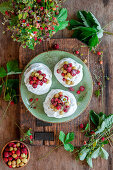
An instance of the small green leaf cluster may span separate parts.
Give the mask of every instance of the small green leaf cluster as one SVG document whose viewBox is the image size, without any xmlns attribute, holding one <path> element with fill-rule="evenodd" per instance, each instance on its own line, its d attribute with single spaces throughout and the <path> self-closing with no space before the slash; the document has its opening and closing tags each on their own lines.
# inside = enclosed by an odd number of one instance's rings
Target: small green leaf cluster
<svg viewBox="0 0 113 170">
<path fill-rule="evenodd" d="M 32 132 L 31 134 L 32 129 L 30 127 L 23 135 L 23 136 L 20 140 L 20 141 L 24 141 L 28 139 L 31 145 L 33 142 L 31 136 L 32 138 Z"/>
<path fill-rule="evenodd" d="M 78 39 L 89 46 L 90 47 L 90 51 L 93 47 L 96 47 L 99 42 L 99 39 L 103 37 L 103 31 L 104 33 L 103 29 L 102 29 L 100 24 L 94 15 L 90 12 L 83 11 L 79 11 L 78 10 L 77 15 L 78 20 L 75 20 L 71 19 L 69 23 L 70 23 L 69 29 L 72 30 L 74 30 L 73 37 L 77 38 Z"/>
<path fill-rule="evenodd" d="M 95 159 L 100 156 L 101 157 L 107 160 L 109 155 L 108 152 L 103 148 L 104 144 L 107 144 L 109 139 L 113 134 L 112 128 L 113 126 L 113 114 L 107 116 L 102 112 L 101 112 L 98 114 L 91 110 L 90 113 L 90 121 L 95 127 L 94 131 L 93 128 L 91 131 L 90 127 L 91 127 L 90 123 L 87 124 L 84 130 L 82 130 L 82 132 L 86 132 L 85 137 L 86 135 L 89 139 L 87 143 L 81 147 L 78 151 L 77 159 L 80 159 L 81 161 L 86 160 L 88 164 L 92 169 L 93 166 L 92 161 L 93 157 Z"/>
<path fill-rule="evenodd" d="M 72 152 L 74 149 L 74 147 L 70 142 L 74 140 L 74 134 L 75 133 L 71 132 L 66 135 L 65 135 L 63 131 L 60 131 L 59 138 L 59 140 L 63 143 L 65 151 L 66 150 Z"/>
<path fill-rule="evenodd" d="M 4 95 L 4 100 L 7 101 L 11 101 L 11 100 L 15 102 L 13 103 L 17 103 L 17 90 L 19 85 L 19 81 L 20 80 L 16 79 L 9 78 L 9 75 L 20 74 L 21 72 L 21 71 L 18 66 L 18 61 L 16 60 L 11 60 L 13 61 L 9 61 L 6 65 L 6 69 L 7 68 L 6 70 L 4 67 L 0 67 L 0 94 L 1 96 L 3 90 Z"/>
<path fill-rule="evenodd" d="M 42 41 L 42 40 L 50 38 L 58 31 L 64 29 L 68 26 L 68 21 L 66 21 L 67 17 L 67 9 L 61 8 L 61 4 L 60 0 L 56 1 L 57 0 L 49 1 L 41 0 L 41 2 L 40 3 L 35 0 L 10 0 L 7 2 L 3 2 L 0 6 L 0 11 L 4 16 L 5 14 L 5 19 L 3 24 L 7 23 L 7 30 L 11 30 L 12 32 L 12 37 L 14 41 L 21 42 L 22 45 L 25 49 L 27 46 L 31 49 L 35 49 L 33 48 Z"/>
</svg>

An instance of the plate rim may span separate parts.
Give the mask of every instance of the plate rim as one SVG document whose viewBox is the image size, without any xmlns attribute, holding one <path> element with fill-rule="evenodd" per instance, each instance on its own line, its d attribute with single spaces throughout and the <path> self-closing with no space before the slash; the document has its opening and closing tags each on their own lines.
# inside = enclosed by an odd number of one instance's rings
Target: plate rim
<svg viewBox="0 0 113 170">
<path fill-rule="evenodd" d="M 91 73 L 88 66 L 78 57 L 76 56 L 78 58 L 85 64 L 89 72 L 90 77 L 92 81 L 92 85 L 91 88 L 92 86 L 91 95 L 89 101 L 86 106 L 84 110 L 77 116 L 71 119 L 64 121 L 60 122 L 48 121 L 38 118 L 33 114 L 31 114 L 33 113 L 29 111 L 22 98 L 21 91 L 21 85 L 22 79 L 25 69 L 27 69 L 27 65 L 29 65 L 32 60 L 39 55 L 44 53 L 53 52 L 51 51 L 65 52 L 75 56 L 75 55 L 70 52 L 59 50 L 47 50 L 49 51 L 42 52 L 34 57 L 27 63 L 22 72 L 20 76 L 19 87 L 20 96 L 21 100 L 23 103 L 26 109 L 31 115 L 35 117 L 35 118 L 48 123 L 55 123 L 53 124 L 57 123 L 56 124 L 60 123 L 58 124 L 63 123 L 67 123 L 79 117 L 86 109 L 91 101 L 93 94 L 93 80 L 91 74 Z M 46 114 L 45 111 L 44 113 Z"/>
</svg>

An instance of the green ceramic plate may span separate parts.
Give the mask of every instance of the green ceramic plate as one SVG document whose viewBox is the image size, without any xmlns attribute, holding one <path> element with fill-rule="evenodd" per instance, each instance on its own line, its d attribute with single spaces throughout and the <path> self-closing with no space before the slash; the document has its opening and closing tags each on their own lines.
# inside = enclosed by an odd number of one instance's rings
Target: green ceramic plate
<svg viewBox="0 0 113 170">
<path fill-rule="evenodd" d="M 92 78 L 90 73 L 87 67 L 79 58 L 72 54 L 67 52 L 61 51 L 48 51 L 50 52 L 45 52 L 40 54 L 30 61 L 25 68 L 24 71 L 32 64 L 38 62 L 42 63 L 46 65 L 51 69 L 52 73 L 55 73 L 54 72 L 54 67 L 57 62 L 63 58 L 68 57 L 72 58 L 73 59 L 79 63 L 83 65 L 83 78 L 81 82 L 76 86 L 72 87 L 76 90 L 75 91 L 71 93 L 73 93 L 78 102 L 78 106 L 77 109 L 74 114 L 68 117 L 59 119 L 52 117 L 54 118 L 49 117 L 44 113 L 43 104 L 44 101 L 46 96 L 47 96 L 47 93 L 43 95 L 39 96 L 32 93 L 28 91 L 24 83 L 24 73 L 22 76 L 20 87 L 21 96 L 24 103 L 27 108 L 31 113 L 33 115 L 37 118 L 44 121 L 55 123 L 57 123 L 69 121 L 75 118 L 81 114 L 86 108 L 91 100 L 93 87 Z M 50 89 L 61 89 L 69 91 L 69 89 L 60 84 L 55 77 L 54 74 L 53 74 L 52 79 L 52 85 Z M 29 107 L 30 104 L 29 101 L 30 98 L 35 98 L 38 97 L 39 99 L 39 101 L 37 103 L 37 108 L 35 109 Z M 81 85 L 85 86 L 85 91 L 78 95 L 76 92 L 79 88 Z M 84 97 L 81 96 L 85 95 L 84 96 Z"/>
</svg>

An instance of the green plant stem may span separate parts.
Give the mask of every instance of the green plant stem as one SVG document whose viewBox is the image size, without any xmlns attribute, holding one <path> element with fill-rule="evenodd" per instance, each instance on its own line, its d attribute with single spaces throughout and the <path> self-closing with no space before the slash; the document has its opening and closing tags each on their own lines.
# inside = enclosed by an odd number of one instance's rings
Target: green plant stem
<svg viewBox="0 0 113 170">
<path fill-rule="evenodd" d="M 105 31 L 104 32 L 104 33 L 109 35 L 113 35 L 113 33 Z"/>
<path fill-rule="evenodd" d="M 5 100 L 5 95 L 7 87 L 7 83 L 8 77 L 7 75 L 6 78 L 5 83 L 6 81 L 5 87 L 4 94 L 4 98 Z"/>
<path fill-rule="evenodd" d="M 64 145 L 62 144 L 61 144 L 57 146 L 46 154 L 38 159 L 39 160 L 43 159 L 47 157 L 49 155 L 55 150 Z"/>
<path fill-rule="evenodd" d="M 113 23 L 113 21 L 112 21 L 107 24 L 102 28 L 103 30 L 109 25 L 112 23 Z"/>
</svg>

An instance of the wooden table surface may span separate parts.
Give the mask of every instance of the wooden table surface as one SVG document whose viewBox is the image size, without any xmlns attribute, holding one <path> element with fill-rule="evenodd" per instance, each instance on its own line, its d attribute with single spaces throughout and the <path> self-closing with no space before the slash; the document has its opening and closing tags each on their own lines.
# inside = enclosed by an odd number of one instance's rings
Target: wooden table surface
<svg viewBox="0 0 113 170">
<path fill-rule="evenodd" d="M 62 148 L 53 152 L 50 156 L 45 159 L 38 161 L 37 160 L 40 156 L 49 151 L 54 147 L 41 146 L 37 146 L 35 147 L 30 147 L 31 154 L 31 158 L 30 161 L 26 167 L 22 168 L 24 170 L 86 170 L 90 169 L 86 163 L 77 161 L 71 156 L 71 153 L 67 152 Z M 105 25 L 112 20 L 113 20 L 113 0 L 67 0 L 63 5 L 64 8 L 65 6 L 68 10 L 68 19 L 73 18 L 74 18 L 75 14 L 78 10 L 88 10 L 95 14 L 98 19 L 103 26 Z M 102 44 L 101 44 L 104 51 L 104 60 L 107 65 L 108 65 L 108 69 L 110 77 L 110 80 L 106 87 L 105 92 L 106 97 L 104 101 L 104 110 L 106 114 L 112 113 L 113 115 L 113 86 L 112 88 L 113 80 L 113 71 L 112 67 L 113 63 L 113 37 L 111 36 L 106 36 L 105 34 Z M 20 138 L 19 137 L 19 131 L 15 124 L 15 122 L 20 119 L 19 118 L 18 105 L 17 105 L 10 107 L 5 118 L 0 126 L 0 152 L 5 143 L 6 143 L 11 140 Z M 19 53 L 19 44 L 15 42 L 14 43 L 10 37 L 10 33 L 8 32 L 4 34 L 2 34 L 3 29 L 4 27 L 2 24 L 3 17 L 0 13 L 0 65 L 5 65 L 6 62 L 12 59 L 18 59 Z M 108 160 L 104 160 L 100 158 L 97 159 L 93 161 L 94 165 L 94 166 L 93 170 L 112 170 L 113 168 L 113 149 L 108 146 L 106 148 L 110 155 Z M 66 29 L 62 31 L 60 31 L 53 37 L 56 38 L 62 38 L 71 37 L 72 33 Z M 0 117 L 2 113 L 2 111 L 6 108 L 7 104 L 7 103 L 0 99 Z M 8 168 L 4 166 L 3 162 L 0 159 L 0 170 L 7 170 Z M 108 30 L 113 32 L 113 23 L 112 25 L 108 27 Z M 0 0 L 1 3 L 3 1 L 1 0 Z"/>
</svg>

